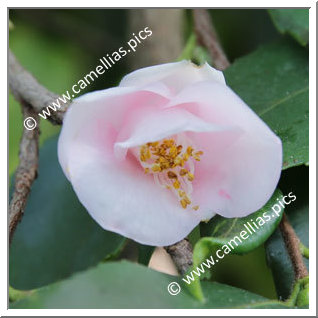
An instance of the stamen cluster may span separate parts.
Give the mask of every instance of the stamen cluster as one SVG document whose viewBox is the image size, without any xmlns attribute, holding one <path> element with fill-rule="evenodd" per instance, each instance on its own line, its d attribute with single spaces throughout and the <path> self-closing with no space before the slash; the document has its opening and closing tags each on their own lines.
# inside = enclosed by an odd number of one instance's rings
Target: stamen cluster
<svg viewBox="0 0 318 318">
<path fill-rule="evenodd" d="M 139 158 L 141 163 L 144 168 L 145 173 L 152 173 L 156 182 L 168 189 L 170 189 L 178 196 L 181 206 L 185 209 L 191 204 L 192 182 L 194 179 L 194 167 L 193 160 L 200 161 L 200 156 L 204 153 L 201 151 L 196 151 L 190 146 L 185 147 L 181 144 L 177 144 L 174 139 L 165 139 L 161 141 L 150 142 L 140 147 L 140 156 Z M 193 206 L 193 210 L 197 210 L 200 206 Z"/>
</svg>

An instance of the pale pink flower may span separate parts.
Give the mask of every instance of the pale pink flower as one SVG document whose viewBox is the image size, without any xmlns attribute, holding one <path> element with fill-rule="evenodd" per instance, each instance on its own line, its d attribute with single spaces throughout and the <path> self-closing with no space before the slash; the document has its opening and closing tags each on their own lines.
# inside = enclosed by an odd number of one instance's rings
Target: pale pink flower
<svg viewBox="0 0 318 318">
<path fill-rule="evenodd" d="M 144 244 L 160 246 L 172 244 L 184 238 L 200 221 L 209 219 L 217 214 L 227 217 L 243 217 L 261 208 L 273 194 L 280 176 L 282 163 L 282 142 L 257 115 L 226 85 L 223 74 L 206 64 L 199 68 L 187 60 L 140 69 L 125 76 L 118 87 L 86 94 L 74 100 L 65 117 L 58 145 L 59 160 L 80 201 L 99 225 L 105 229 L 116 232 Z"/>
</svg>

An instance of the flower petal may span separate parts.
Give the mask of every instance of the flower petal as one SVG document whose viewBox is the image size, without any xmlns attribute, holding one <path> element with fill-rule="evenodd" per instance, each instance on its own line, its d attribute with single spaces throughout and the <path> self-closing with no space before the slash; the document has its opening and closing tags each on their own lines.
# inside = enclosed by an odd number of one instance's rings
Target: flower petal
<svg viewBox="0 0 318 318">
<path fill-rule="evenodd" d="M 197 66 L 189 61 L 184 60 L 179 62 L 163 64 L 140 69 L 125 76 L 120 83 L 120 87 L 143 87 L 152 83 L 161 82 L 170 90 L 172 96 L 179 92 L 187 86 L 197 82 L 211 80 L 225 85 L 225 80 L 222 72 L 213 68 L 206 63 L 201 66 Z"/>
<path fill-rule="evenodd" d="M 145 244 L 161 246 L 172 244 L 182 239 L 199 223 L 201 216 L 197 211 L 185 211 L 172 193 L 166 189 L 159 187 L 150 175 L 145 175 L 142 168 L 133 156 L 129 156 L 123 161 L 118 161 L 114 154 L 114 144 L 123 128 L 127 126 L 130 118 L 147 113 L 147 109 L 154 113 L 163 107 L 168 101 L 160 95 L 149 92 L 123 88 L 119 91 L 114 89 L 96 93 L 76 100 L 65 116 L 62 130 L 60 135 L 58 147 L 59 160 L 79 199 L 91 215 L 103 228 L 116 232 Z M 183 113 L 183 110 L 168 110 L 164 113 Z"/>
<path fill-rule="evenodd" d="M 216 125 L 227 125 L 239 128 L 242 134 L 235 139 L 232 135 L 209 133 L 191 134 L 190 138 L 195 141 L 204 152 L 199 165 L 196 168 L 196 177 L 194 183 L 194 198 L 201 203 L 201 207 L 226 217 L 240 217 L 245 216 L 261 208 L 268 201 L 275 190 L 280 176 L 282 164 L 282 145 L 280 140 L 260 118 L 229 88 L 214 82 L 202 82 L 193 85 L 179 94 L 167 107 L 184 109 Z"/>
<path fill-rule="evenodd" d="M 160 94 L 160 86 L 153 85 L 151 91 L 147 90 L 137 90 L 134 88 L 126 88 L 118 87 L 86 94 L 79 98 L 75 99 L 69 108 L 64 118 L 58 145 L 58 149 L 59 161 L 67 177 L 68 175 L 68 168 L 70 149 L 71 144 L 79 142 L 90 144 L 102 148 L 107 144 L 104 139 L 110 128 L 113 132 L 114 142 L 118 133 L 125 123 L 130 114 L 137 110 L 143 110 L 149 108 L 161 108 L 167 103 L 167 99 Z"/>
<path fill-rule="evenodd" d="M 116 232 L 143 244 L 158 246 L 164 246 L 172 244 L 184 238 L 200 221 L 200 216 L 194 211 L 186 211 L 182 209 L 175 197 L 168 190 L 159 187 L 155 184 L 152 176 L 145 175 L 134 159 L 129 158 L 120 163 L 105 157 L 103 153 L 79 144 L 72 147 L 70 173 L 70 178 L 74 189 L 80 201 L 97 223 L 105 229 Z"/>
<path fill-rule="evenodd" d="M 150 142 L 158 141 L 170 136 L 186 132 L 212 132 L 227 131 L 229 130 L 234 131 L 235 127 L 229 127 L 206 122 L 200 118 L 183 109 L 167 109 L 163 110 L 159 110 L 145 116 L 141 116 L 138 120 L 133 120 L 133 124 L 123 128 L 124 132 L 123 135 L 129 137 L 124 140 L 118 140 L 115 144 L 115 152 L 118 157 L 122 159 L 125 154 L 128 148 L 132 148 Z M 122 148 L 126 150 L 124 153 Z"/>
</svg>

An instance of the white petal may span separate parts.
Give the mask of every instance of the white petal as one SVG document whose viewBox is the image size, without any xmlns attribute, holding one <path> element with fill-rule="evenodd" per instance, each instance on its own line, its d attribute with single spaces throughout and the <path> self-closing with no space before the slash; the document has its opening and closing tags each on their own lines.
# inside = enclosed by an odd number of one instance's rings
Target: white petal
<svg viewBox="0 0 318 318">
<path fill-rule="evenodd" d="M 155 184 L 152 176 L 144 174 L 140 167 L 136 166 L 136 162 L 132 160 L 119 164 L 104 157 L 103 154 L 79 144 L 72 147 L 71 158 L 72 164 L 70 168 L 71 181 L 78 198 L 97 223 L 105 229 L 116 232 L 143 244 L 158 246 L 164 246 L 172 244 L 186 237 L 193 228 L 199 223 L 201 218 L 197 212 L 184 210 L 170 191 L 159 187 Z"/>
<path fill-rule="evenodd" d="M 167 103 L 167 99 L 162 96 L 162 86 L 153 84 L 150 88 L 141 90 L 133 88 L 118 87 L 86 94 L 74 100 L 65 115 L 58 145 L 58 154 L 60 163 L 66 176 L 68 176 L 68 169 L 70 146 L 76 139 L 81 138 L 83 142 L 90 143 L 96 146 L 98 143 L 102 143 L 105 134 L 107 130 L 104 131 L 103 127 L 108 127 L 108 122 L 118 132 L 124 124 L 127 113 L 132 112 L 136 109 L 142 110 L 148 108 L 158 108 Z"/>
<path fill-rule="evenodd" d="M 214 132 L 235 130 L 235 127 L 230 127 L 223 125 L 218 125 L 206 122 L 187 111 L 182 109 L 165 109 L 167 110 L 152 113 L 145 116 L 138 121 L 135 121 L 136 125 L 132 127 L 129 127 L 129 138 L 125 140 L 115 142 L 115 152 L 118 157 L 122 159 L 126 152 L 121 150 L 138 146 L 150 142 L 158 141 L 173 135 L 184 132 Z M 127 136 L 127 133 L 123 134 Z"/>
<path fill-rule="evenodd" d="M 180 108 L 201 116 L 207 122 L 217 125 L 227 125 L 239 128 L 242 133 L 236 138 L 231 134 L 227 136 L 225 131 L 219 134 L 213 133 L 191 133 L 192 140 L 199 145 L 204 152 L 200 162 L 196 168 L 196 177 L 194 183 L 194 198 L 200 202 L 201 206 L 225 217 L 240 217 L 245 216 L 263 207 L 270 198 L 275 190 L 280 176 L 282 164 L 282 142 L 261 119 L 229 88 L 214 82 L 202 82 L 193 85 L 179 94 L 165 107 L 176 109 Z"/>
<path fill-rule="evenodd" d="M 217 83 L 225 84 L 225 80 L 222 72 L 213 68 L 206 63 L 201 66 L 197 66 L 189 61 L 184 60 L 179 62 L 164 64 L 143 68 L 133 72 L 125 76 L 120 83 L 120 87 L 141 87 L 146 86 L 152 83 L 161 82 L 170 90 L 172 96 L 179 92 L 187 86 L 197 82 L 209 80 L 219 82 Z"/>
</svg>

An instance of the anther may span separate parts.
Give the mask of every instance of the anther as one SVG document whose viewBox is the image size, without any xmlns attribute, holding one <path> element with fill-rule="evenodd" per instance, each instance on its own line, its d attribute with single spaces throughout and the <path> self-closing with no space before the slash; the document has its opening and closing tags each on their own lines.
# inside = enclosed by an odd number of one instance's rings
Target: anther
<svg viewBox="0 0 318 318">
<path fill-rule="evenodd" d="M 200 156 L 204 153 L 201 151 L 195 151 L 192 146 L 184 146 L 189 140 L 181 136 L 177 136 L 176 140 L 182 139 L 182 144 L 177 144 L 173 138 L 160 141 L 145 143 L 147 144 L 140 146 L 139 155 L 140 162 L 144 169 L 144 174 L 152 174 L 156 184 L 172 191 L 179 199 L 181 206 L 185 209 L 191 204 L 192 182 L 194 179 L 194 164 L 193 160 L 200 161 Z M 199 209 L 198 205 L 192 207 L 193 211 Z"/>
</svg>

